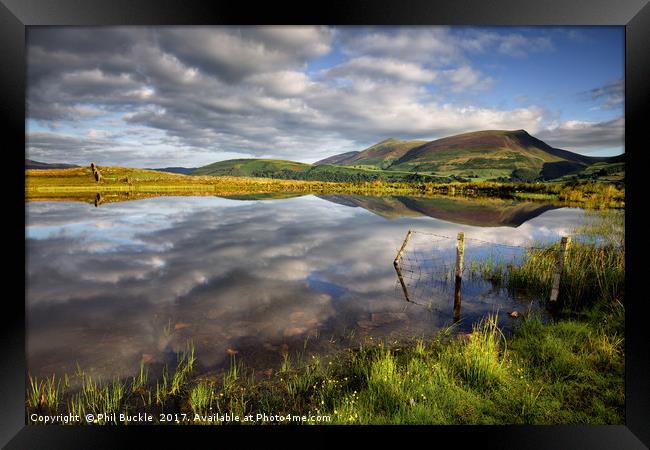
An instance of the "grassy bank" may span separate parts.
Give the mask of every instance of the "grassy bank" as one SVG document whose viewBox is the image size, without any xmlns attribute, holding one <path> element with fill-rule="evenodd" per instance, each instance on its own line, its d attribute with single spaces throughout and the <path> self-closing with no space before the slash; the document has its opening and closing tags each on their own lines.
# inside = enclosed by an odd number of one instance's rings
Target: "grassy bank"
<svg viewBox="0 0 650 450">
<path fill-rule="evenodd" d="M 457 337 L 442 332 L 434 339 L 399 348 L 378 345 L 354 349 L 331 360 L 287 355 L 284 362 L 270 378 L 259 378 L 232 357 L 230 370 L 219 377 L 194 377 L 193 356 L 181 355 L 177 369 L 154 382 L 150 381 L 145 367 L 131 379 L 102 383 L 81 372 L 62 379 L 30 380 L 27 404 L 28 414 L 98 414 L 147 412 L 153 414 L 155 424 L 161 422 L 159 414 L 187 414 L 187 423 L 220 424 L 219 420 L 210 420 L 209 416 L 230 414 L 243 418 L 246 414 L 330 416 L 330 423 L 372 424 L 390 423 L 453 424 L 549 424 L 580 423 L 623 424 L 624 401 L 623 308 L 619 306 L 591 316 L 588 321 L 564 320 L 545 326 L 535 317 L 525 318 L 513 337 L 505 338 L 496 325 L 496 317 L 489 317 L 474 327 L 473 333 Z M 74 381 L 83 385 L 77 392 L 67 390 Z"/>
<path fill-rule="evenodd" d="M 229 195 L 233 194 L 287 192 L 325 194 L 349 194 L 386 196 L 393 195 L 437 195 L 516 198 L 562 202 L 592 208 L 624 208 L 624 188 L 610 184 L 596 183 L 507 183 L 485 182 L 452 183 L 396 182 L 339 182 L 284 180 L 266 178 L 191 176 L 140 169 L 113 167 L 99 167 L 102 177 L 101 182 L 96 182 L 89 167 L 69 169 L 26 170 L 26 199 L 61 198 L 71 198 L 99 193 L 104 196 L 125 193 L 135 196 L 174 195 Z"/>
</svg>

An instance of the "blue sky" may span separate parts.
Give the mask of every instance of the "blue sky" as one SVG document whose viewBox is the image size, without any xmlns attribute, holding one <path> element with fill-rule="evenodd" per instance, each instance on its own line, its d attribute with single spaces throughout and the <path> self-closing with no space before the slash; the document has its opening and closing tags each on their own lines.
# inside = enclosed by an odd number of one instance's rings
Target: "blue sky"
<svg viewBox="0 0 650 450">
<path fill-rule="evenodd" d="M 435 139 L 454 134 L 485 129 L 523 129 L 556 147 L 594 156 L 616 155 L 624 152 L 624 27 L 292 27 L 200 27 L 30 28 L 28 34 L 27 157 L 44 162 L 95 163 L 139 167 L 198 166 L 220 160 L 247 157 L 267 157 L 312 162 L 337 153 L 360 150 L 389 137 L 408 139 Z"/>
</svg>

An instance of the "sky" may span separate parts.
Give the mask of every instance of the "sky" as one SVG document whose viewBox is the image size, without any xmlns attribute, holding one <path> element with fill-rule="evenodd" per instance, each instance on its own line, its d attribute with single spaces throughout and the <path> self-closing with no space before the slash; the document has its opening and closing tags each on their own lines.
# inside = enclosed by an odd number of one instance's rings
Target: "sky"
<svg viewBox="0 0 650 450">
<path fill-rule="evenodd" d="M 523 129 L 552 146 L 591 156 L 609 156 L 624 153 L 624 27 L 370 27 L 226 26 L 138 27 L 28 27 L 27 40 L 26 157 L 39 161 L 141 167 L 196 167 L 232 158 L 278 158 L 310 163 L 335 154 L 364 149 L 387 138 L 431 140 L 461 133 L 488 129 L 509 130 Z"/>
</svg>

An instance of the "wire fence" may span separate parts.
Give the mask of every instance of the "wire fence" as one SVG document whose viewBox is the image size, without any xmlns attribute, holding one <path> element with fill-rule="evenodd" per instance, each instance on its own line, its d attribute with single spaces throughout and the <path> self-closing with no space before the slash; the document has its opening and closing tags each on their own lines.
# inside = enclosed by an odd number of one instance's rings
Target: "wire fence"
<svg viewBox="0 0 650 450">
<path fill-rule="evenodd" d="M 463 249 L 460 264 L 458 251 L 459 236 L 451 236 L 410 229 L 394 262 L 398 280 L 395 284 L 395 295 L 410 302 L 430 307 L 455 297 L 460 298 L 458 276 L 464 281 L 463 290 L 476 293 L 482 289 L 486 290 L 493 289 L 497 281 L 502 282 L 509 268 L 519 266 L 528 251 L 558 251 L 547 244 L 532 243 L 528 245 L 498 242 L 463 235 Z"/>
</svg>

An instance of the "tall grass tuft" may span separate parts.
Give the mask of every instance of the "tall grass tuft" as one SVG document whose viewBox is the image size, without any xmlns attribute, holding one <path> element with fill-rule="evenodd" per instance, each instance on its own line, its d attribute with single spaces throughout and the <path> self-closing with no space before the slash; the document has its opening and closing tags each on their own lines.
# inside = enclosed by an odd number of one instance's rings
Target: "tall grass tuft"
<svg viewBox="0 0 650 450">
<path fill-rule="evenodd" d="M 132 388 L 131 386 L 132 392 L 143 391 L 146 386 L 148 382 L 148 369 L 144 367 L 144 363 L 145 362 L 141 361 L 138 375 L 132 378 Z"/>
<path fill-rule="evenodd" d="M 65 389 L 65 387 L 61 389 L 61 380 L 56 380 L 54 373 L 51 378 L 46 378 L 39 381 L 37 377 L 33 377 L 29 376 L 29 386 L 27 402 L 30 407 L 35 408 L 46 408 L 50 412 L 58 412 L 60 397 Z"/>
<path fill-rule="evenodd" d="M 505 338 L 497 325 L 498 321 L 498 314 L 486 316 L 479 324 L 475 324 L 467 342 L 463 345 L 446 347 L 441 356 L 441 362 L 452 370 L 452 373 L 458 374 L 462 380 L 474 389 L 484 390 L 493 388 L 501 384 L 506 377 L 505 346 Z"/>
<path fill-rule="evenodd" d="M 179 394 L 189 375 L 192 372 L 195 361 L 195 350 L 193 342 L 189 341 L 185 350 L 178 355 L 178 361 L 175 373 L 172 378 L 170 394 L 175 395 Z"/>
<path fill-rule="evenodd" d="M 165 366 L 162 373 L 162 380 L 156 380 L 156 388 L 155 397 L 157 405 L 163 406 L 167 398 L 169 393 L 168 380 L 168 369 L 166 365 Z"/>
<path fill-rule="evenodd" d="M 190 406 L 195 414 L 205 415 L 212 409 L 214 398 L 214 392 L 212 383 L 201 380 L 192 389 L 190 393 Z"/>
</svg>

